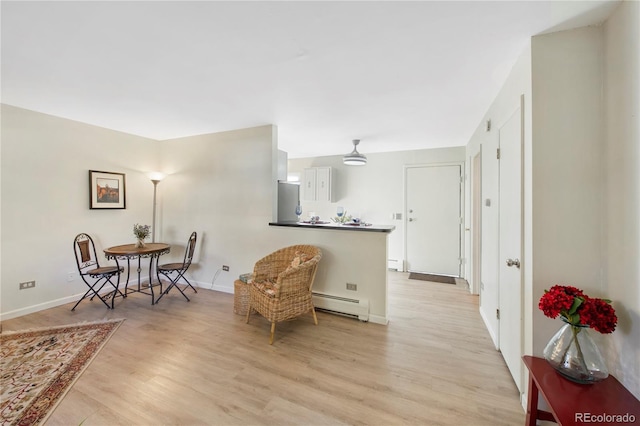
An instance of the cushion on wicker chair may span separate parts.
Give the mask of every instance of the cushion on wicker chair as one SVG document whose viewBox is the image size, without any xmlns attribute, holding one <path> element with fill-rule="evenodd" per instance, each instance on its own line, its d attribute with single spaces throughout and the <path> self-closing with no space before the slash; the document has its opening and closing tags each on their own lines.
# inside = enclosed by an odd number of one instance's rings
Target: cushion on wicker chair
<svg viewBox="0 0 640 426">
<path fill-rule="evenodd" d="M 308 260 L 310 260 L 310 257 L 305 253 L 298 251 L 296 251 L 295 255 L 291 263 L 287 269 L 289 269 L 297 267 L 302 263 Z"/>
<path fill-rule="evenodd" d="M 254 283 L 254 286 L 260 291 L 264 293 L 270 297 L 274 297 L 277 292 L 278 286 L 278 284 L 270 281 L 261 281 L 263 282 L 258 282 Z"/>
</svg>

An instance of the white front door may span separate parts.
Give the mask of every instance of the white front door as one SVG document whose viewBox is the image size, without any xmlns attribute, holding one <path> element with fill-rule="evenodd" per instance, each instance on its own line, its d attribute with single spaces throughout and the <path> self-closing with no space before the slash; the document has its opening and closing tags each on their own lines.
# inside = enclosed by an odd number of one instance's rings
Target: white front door
<svg viewBox="0 0 640 426">
<path fill-rule="evenodd" d="M 499 348 L 519 390 L 523 392 L 523 366 L 521 358 L 523 354 L 523 315 L 522 268 L 520 264 L 522 257 L 522 146 L 523 139 L 522 120 L 522 101 L 520 106 L 499 130 L 499 195 L 500 199 L 499 218 Z"/>
<path fill-rule="evenodd" d="M 461 164 L 453 165 L 434 165 L 406 168 L 406 213 L 405 217 L 406 243 L 406 270 L 441 275 L 460 276 L 461 238 Z"/>
</svg>

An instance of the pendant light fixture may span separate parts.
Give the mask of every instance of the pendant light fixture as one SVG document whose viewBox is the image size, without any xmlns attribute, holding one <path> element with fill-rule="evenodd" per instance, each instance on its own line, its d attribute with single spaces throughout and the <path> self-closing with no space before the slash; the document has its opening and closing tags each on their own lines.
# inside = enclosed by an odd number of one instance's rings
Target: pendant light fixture
<svg viewBox="0 0 640 426">
<path fill-rule="evenodd" d="M 365 155 L 361 154 L 357 151 L 357 146 L 361 140 L 355 138 L 352 142 L 354 146 L 353 151 L 343 157 L 343 163 L 346 165 L 366 165 L 367 159 Z"/>
</svg>

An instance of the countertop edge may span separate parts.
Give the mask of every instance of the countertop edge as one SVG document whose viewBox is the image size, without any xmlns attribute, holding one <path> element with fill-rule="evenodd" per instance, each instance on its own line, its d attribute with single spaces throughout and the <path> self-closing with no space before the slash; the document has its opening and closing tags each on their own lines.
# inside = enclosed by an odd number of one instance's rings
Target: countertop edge
<svg viewBox="0 0 640 426">
<path fill-rule="evenodd" d="M 319 229 L 336 230 L 345 231 L 368 232 L 374 232 L 389 233 L 396 229 L 394 225 L 382 225 L 360 226 L 346 226 L 331 224 L 309 224 L 294 222 L 269 222 L 269 226 L 291 227 L 313 229 Z"/>
</svg>

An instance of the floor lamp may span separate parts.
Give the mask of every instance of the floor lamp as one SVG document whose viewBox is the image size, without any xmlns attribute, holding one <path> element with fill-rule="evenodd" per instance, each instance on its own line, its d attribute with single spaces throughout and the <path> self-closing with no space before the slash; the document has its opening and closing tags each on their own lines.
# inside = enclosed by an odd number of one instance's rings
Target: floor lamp
<svg viewBox="0 0 640 426">
<path fill-rule="evenodd" d="M 153 204 L 152 231 L 152 243 L 156 243 L 156 218 L 157 196 L 157 184 L 166 176 L 162 173 L 158 172 L 155 172 L 150 175 L 150 178 L 154 186 L 153 199 Z"/>
</svg>

